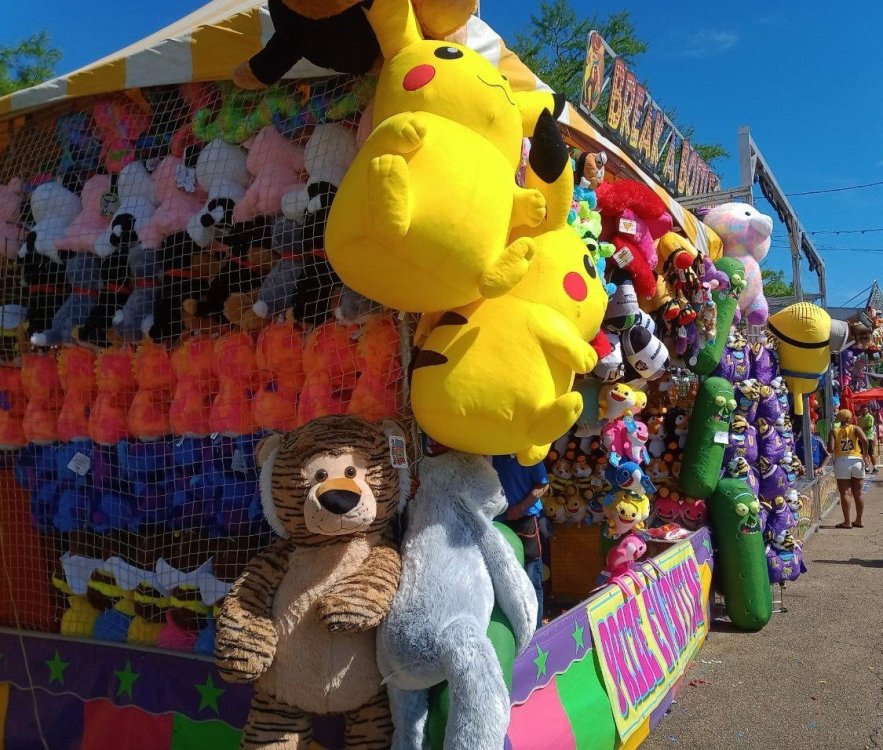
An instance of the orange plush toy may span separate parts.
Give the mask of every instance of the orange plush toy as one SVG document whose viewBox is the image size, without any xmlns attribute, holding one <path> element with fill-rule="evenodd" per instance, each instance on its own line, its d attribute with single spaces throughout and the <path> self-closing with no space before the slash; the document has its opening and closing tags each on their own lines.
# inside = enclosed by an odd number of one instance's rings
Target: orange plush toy
<svg viewBox="0 0 883 750">
<path fill-rule="evenodd" d="M 135 381 L 133 369 L 133 351 L 128 347 L 99 352 L 96 362 L 96 374 L 97 396 L 92 408 L 89 419 L 89 433 L 93 442 L 102 445 L 113 445 L 128 436 L 128 414 L 135 392 Z"/>
<path fill-rule="evenodd" d="M 58 419 L 58 434 L 62 441 L 86 440 L 89 436 L 89 417 L 93 402 L 96 396 L 96 373 L 95 369 L 96 355 L 91 349 L 75 346 L 65 346 L 60 351 L 57 361 L 58 376 L 64 392 L 64 399 Z"/>
<path fill-rule="evenodd" d="M 298 406 L 298 425 L 302 425 L 320 416 L 346 413 L 357 381 L 358 367 L 355 344 L 352 339 L 350 330 L 334 321 L 330 321 L 314 329 L 307 338 L 303 355 L 305 379 Z"/>
<path fill-rule="evenodd" d="M 136 438 L 144 441 L 158 439 L 171 433 L 171 427 L 169 411 L 174 393 L 176 379 L 168 349 L 147 340 L 140 345 L 135 357 L 135 377 L 138 387 L 129 412 L 128 419 L 129 431 Z"/>
<path fill-rule="evenodd" d="M 357 344 L 357 350 L 359 375 L 349 407 L 349 414 L 360 416 L 369 421 L 379 421 L 396 415 L 398 411 L 398 399 L 397 394 L 402 373 L 399 359 L 400 353 L 400 337 L 394 320 L 391 315 L 373 320 L 366 325 Z"/>
<path fill-rule="evenodd" d="M 171 361 L 177 380 L 176 386 L 170 409 L 171 428 L 174 434 L 185 437 L 197 437 L 207 435 L 212 432 L 209 419 L 212 403 L 218 391 L 218 383 L 212 339 L 207 336 L 194 336 L 183 340 L 171 355 Z"/>
<path fill-rule="evenodd" d="M 0 368 L 0 424 L 0 450 L 12 450 L 23 447 L 27 442 L 23 426 L 23 422 L 27 400 L 23 389 L 21 368 L 8 366 Z"/>
<path fill-rule="evenodd" d="M 23 429 L 28 442 L 39 444 L 47 444 L 59 440 L 58 419 L 63 400 L 63 393 L 56 368 L 56 360 L 54 354 L 25 354 L 22 359 L 22 386 L 28 400 L 23 420 Z"/>
<path fill-rule="evenodd" d="M 252 401 L 252 412 L 254 425 L 267 430 L 290 431 L 297 426 L 297 406 L 298 394 L 304 383 L 303 358 L 303 329 L 286 321 L 275 323 L 263 329 L 258 337 L 256 348 L 256 361 L 260 374 L 259 387 Z"/>
<path fill-rule="evenodd" d="M 219 391 L 212 405 L 210 416 L 211 430 L 229 437 L 249 434 L 257 430 L 252 416 L 251 399 L 258 381 L 257 364 L 255 354 L 255 346 L 251 335 L 243 331 L 233 331 L 219 338 L 214 344 L 215 360 L 218 375 Z"/>
</svg>

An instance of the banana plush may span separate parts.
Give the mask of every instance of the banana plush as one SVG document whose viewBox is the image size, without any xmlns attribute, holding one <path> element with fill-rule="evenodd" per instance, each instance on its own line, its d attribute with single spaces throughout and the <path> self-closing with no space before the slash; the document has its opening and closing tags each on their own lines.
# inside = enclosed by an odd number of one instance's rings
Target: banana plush
<svg viewBox="0 0 883 750">
<path fill-rule="evenodd" d="M 846 324 L 841 321 L 832 320 L 826 310 L 807 302 L 798 302 L 783 309 L 768 319 L 768 330 L 778 341 L 778 354 L 781 373 L 793 398 L 795 415 L 803 416 L 803 395 L 812 393 L 818 388 L 820 376 L 826 372 L 830 364 L 832 349 L 839 351 L 847 336 Z"/>
<path fill-rule="evenodd" d="M 483 56 L 459 44 L 423 40 L 410 0 L 375 0 L 368 14 L 384 55 L 374 104 L 373 129 L 339 187 L 326 228 L 326 250 L 333 267 L 346 285 L 388 307 L 413 312 L 436 312 L 504 294 L 522 280 L 537 249 L 531 236 L 507 240 L 511 227 L 538 226 L 546 214 L 545 200 L 540 190 L 518 188 L 514 178 L 520 162 L 523 134 L 531 133 L 542 108 L 558 109 L 564 101 L 544 92 L 513 93 L 506 78 Z"/>
<path fill-rule="evenodd" d="M 418 343 L 423 347 L 415 359 L 411 389 L 412 408 L 419 426 L 436 441 L 465 452 L 496 455 L 514 453 L 523 465 L 536 464 L 546 456 L 551 442 L 567 432 L 581 414 L 583 405 L 580 393 L 571 391 L 575 372 L 588 373 L 597 363 L 597 354 L 588 342 L 598 333 L 608 299 L 587 248 L 566 223 L 572 189 L 567 150 L 553 116 L 546 111 L 538 122 L 525 183 L 540 187 L 548 201 L 549 213 L 535 238 L 536 256 L 524 279 L 504 297 L 476 302 L 441 315 L 423 316 L 418 331 Z"/>
</svg>

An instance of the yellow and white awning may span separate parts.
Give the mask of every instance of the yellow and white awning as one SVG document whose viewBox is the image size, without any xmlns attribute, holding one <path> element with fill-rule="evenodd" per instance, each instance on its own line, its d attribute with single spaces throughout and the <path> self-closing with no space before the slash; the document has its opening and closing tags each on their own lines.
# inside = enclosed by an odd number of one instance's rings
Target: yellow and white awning
<svg viewBox="0 0 883 750">
<path fill-rule="evenodd" d="M 115 53 L 77 70 L 33 87 L 0 98 L 0 122 L 43 107 L 70 99 L 157 85 L 229 79 L 236 66 L 259 51 L 272 35 L 273 28 L 264 0 L 213 0 L 206 5 L 165 28 Z M 560 119 L 564 125 L 596 144 L 657 192 L 688 237 L 702 250 L 715 250 L 720 242 L 716 235 L 682 207 L 622 150 L 606 138 L 569 105 Z M 472 17 L 467 27 L 467 44 L 495 64 L 507 76 L 514 90 L 549 89 L 505 44 L 501 37 L 479 18 Z M 287 73 L 287 78 L 310 78 L 334 73 L 302 60 Z"/>
</svg>

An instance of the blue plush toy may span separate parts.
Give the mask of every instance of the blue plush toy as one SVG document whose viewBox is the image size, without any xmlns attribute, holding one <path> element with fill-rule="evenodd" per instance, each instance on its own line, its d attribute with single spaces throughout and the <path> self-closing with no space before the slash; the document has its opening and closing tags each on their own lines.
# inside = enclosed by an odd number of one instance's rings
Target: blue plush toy
<svg viewBox="0 0 883 750">
<path fill-rule="evenodd" d="M 610 454 L 608 464 L 605 470 L 605 477 L 611 485 L 610 495 L 619 490 L 626 490 L 636 494 L 653 495 L 657 490 L 650 479 L 636 462 L 630 460 L 622 461 L 614 454 Z"/>
</svg>

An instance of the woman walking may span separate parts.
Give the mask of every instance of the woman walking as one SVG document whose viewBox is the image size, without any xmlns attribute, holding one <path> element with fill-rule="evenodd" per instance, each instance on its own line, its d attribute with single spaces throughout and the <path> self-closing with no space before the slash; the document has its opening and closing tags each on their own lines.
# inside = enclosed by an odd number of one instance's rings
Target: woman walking
<svg viewBox="0 0 883 750">
<path fill-rule="evenodd" d="M 862 430 L 853 423 L 853 414 L 844 408 L 837 413 L 839 426 L 834 428 L 829 436 L 828 448 L 834 457 L 834 473 L 837 483 L 844 520 L 836 528 L 848 529 L 854 527 L 863 528 L 862 520 L 864 505 L 862 494 L 862 487 L 865 476 L 865 466 L 869 459 L 868 443 Z M 851 490 L 856 508 L 855 522 L 850 521 L 850 504 L 847 494 Z"/>
</svg>

